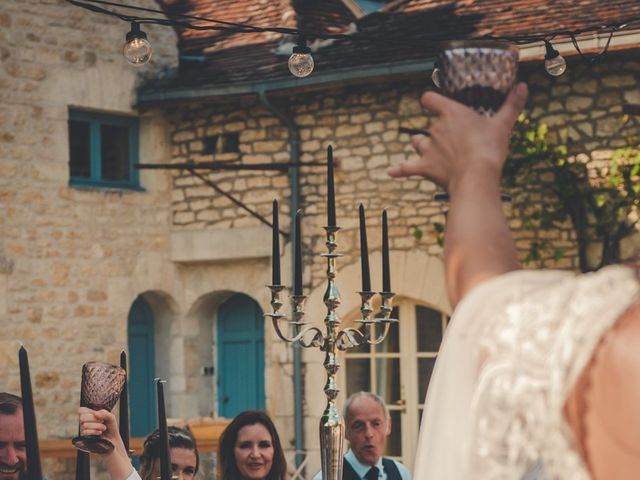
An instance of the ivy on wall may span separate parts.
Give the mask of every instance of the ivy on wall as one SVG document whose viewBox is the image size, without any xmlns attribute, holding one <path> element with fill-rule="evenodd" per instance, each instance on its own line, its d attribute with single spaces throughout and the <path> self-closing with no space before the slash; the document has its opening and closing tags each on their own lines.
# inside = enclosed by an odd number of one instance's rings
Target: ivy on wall
<svg viewBox="0 0 640 480">
<path fill-rule="evenodd" d="M 621 261 L 621 241 L 636 231 L 640 201 L 640 143 L 637 137 L 627 139 L 628 146 L 613 151 L 609 159 L 595 161 L 586 155 L 580 155 L 571 151 L 571 144 L 567 142 L 553 144 L 549 141 L 548 128 L 544 123 L 535 123 L 527 115 L 522 114 L 511 138 L 510 155 L 503 173 L 505 187 L 516 189 L 520 195 L 519 202 L 526 206 L 522 220 L 525 228 L 537 232 L 537 239 L 532 241 L 525 263 L 541 262 L 543 256 L 561 259 L 566 252 L 540 232 L 549 232 L 570 224 L 575 234 L 580 271 L 587 272 Z M 629 117 L 623 117 L 622 123 L 627 122 Z M 600 251 L 593 255 L 594 247 Z"/>
<path fill-rule="evenodd" d="M 577 155 L 565 141 L 556 144 L 549 142 L 549 131 L 546 124 L 533 122 L 528 115 L 522 114 L 511 137 L 510 154 L 503 172 L 503 184 L 506 189 L 514 193 L 521 208 L 523 227 L 534 234 L 523 262 L 542 266 L 546 257 L 558 261 L 566 255 L 566 249 L 558 245 L 551 236 L 544 233 L 566 229 L 568 224 L 574 232 L 580 272 L 588 272 L 621 261 L 621 241 L 636 231 L 640 217 L 640 137 L 627 138 L 628 146 L 614 150 L 607 161 L 592 161 L 587 155 Z M 444 246 L 445 225 L 436 221 L 432 226 L 439 246 Z M 625 115 L 621 123 L 629 121 Z"/>
</svg>

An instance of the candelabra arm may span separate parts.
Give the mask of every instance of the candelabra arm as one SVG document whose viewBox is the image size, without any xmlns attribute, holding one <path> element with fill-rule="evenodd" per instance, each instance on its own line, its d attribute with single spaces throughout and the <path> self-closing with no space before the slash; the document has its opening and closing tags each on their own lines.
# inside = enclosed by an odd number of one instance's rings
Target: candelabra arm
<svg viewBox="0 0 640 480">
<path fill-rule="evenodd" d="M 390 318 L 393 309 L 392 304 L 392 300 L 395 295 L 393 292 L 379 292 L 382 298 L 381 311 L 381 317 L 375 319 L 368 324 L 370 327 L 370 335 L 367 342 L 371 345 L 377 345 L 384 341 L 388 334 L 392 323 L 398 323 L 397 319 Z M 383 331 L 377 336 L 375 331 L 376 325 L 383 325 Z"/>
<path fill-rule="evenodd" d="M 371 328 L 374 329 L 376 324 L 383 324 L 383 330 L 381 334 L 376 337 L 372 335 L 367 339 L 367 343 L 371 345 L 377 345 L 383 342 L 386 338 L 390 329 L 390 326 L 393 321 L 388 321 L 378 322 L 376 321 Z"/>
<path fill-rule="evenodd" d="M 298 342 L 302 346 L 306 348 L 322 346 L 323 340 L 323 334 L 321 330 L 316 327 L 305 327 L 306 323 L 303 322 L 304 314 L 303 306 L 306 296 L 302 295 L 292 295 L 293 311 L 293 321 L 285 322 L 290 326 L 291 334 L 286 334 L 282 331 L 281 322 L 287 318 L 286 314 L 279 312 L 283 305 L 281 298 L 281 293 L 285 287 L 281 285 L 268 285 L 272 293 L 272 298 L 271 303 L 273 312 L 264 314 L 265 317 L 270 317 L 276 333 L 280 339 L 290 343 Z M 310 331 L 314 335 L 308 340 L 304 339 Z"/>
<path fill-rule="evenodd" d="M 336 341 L 337 346 L 340 351 L 345 351 L 351 348 L 356 347 L 361 345 L 367 341 L 367 335 L 358 329 L 350 327 L 342 329 L 338 334 Z"/>
</svg>

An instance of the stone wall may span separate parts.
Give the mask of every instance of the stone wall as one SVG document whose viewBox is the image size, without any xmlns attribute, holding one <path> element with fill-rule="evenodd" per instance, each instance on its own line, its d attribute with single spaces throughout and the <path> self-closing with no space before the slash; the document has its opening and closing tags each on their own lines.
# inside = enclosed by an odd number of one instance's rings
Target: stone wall
<svg viewBox="0 0 640 480">
<path fill-rule="evenodd" d="M 19 391 L 17 356 L 18 341 L 24 342 L 29 352 L 41 438 L 71 438 L 76 432 L 81 364 L 89 360 L 117 361 L 120 349 L 126 345 L 127 312 L 136 295 L 152 288 L 167 287 L 152 277 L 144 262 L 166 258 L 169 218 L 169 184 L 165 175 L 143 173 L 140 181 L 146 192 L 69 188 L 68 107 L 134 116 L 135 87 L 142 78 L 175 63 L 176 53 L 174 32 L 165 28 L 146 29 L 155 48 L 152 65 L 143 71 L 127 64 L 121 53 L 129 24 L 75 7 L 62 0 L 3 0 L 0 5 L 0 223 L 0 390 Z M 163 119 L 150 115 L 140 118 L 141 157 L 155 163 L 167 156 Z M 49 480 L 73 478 L 65 463 L 44 463 Z M 135 0 L 138 6 L 158 7 L 153 0 Z"/>
<path fill-rule="evenodd" d="M 300 130 L 302 163 L 326 161 L 326 147 L 333 144 L 336 161 L 336 186 L 341 248 L 346 254 L 341 264 L 357 262 L 357 206 L 361 201 L 367 209 L 371 251 L 380 248 L 380 211 L 387 207 L 390 221 L 391 248 L 396 250 L 424 249 L 434 256 L 441 253 L 433 223 L 443 223 L 446 207 L 432 200 L 435 186 L 423 179 L 389 180 L 385 168 L 414 157 L 408 138 L 396 132 L 399 125 L 421 128 L 428 128 L 429 118 L 422 111 L 418 101 L 421 91 L 432 86 L 426 81 L 412 80 L 393 85 L 347 87 L 285 99 L 274 98 L 274 102 L 289 110 Z M 521 75 L 529 83 L 531 92 L 528 107 L 531 118 L 550 126 L 549 141 L 568 143 L 573 151 L 601 159 L 609 157 L 612 149 L 624 146 L 631 135 L 639 133 L 637 119 L 632 117 L 623 122 L 622 107 L 623 102 L 638 103 L 639 92 L 636 78 L 640 63 L 629 56 L 609 54 L 605 62 L 591 67 L 571 60 L 566 74 L 556 79 L 546 74 L 540 63 L 523 65 Z M 231 161 L 244 164 L 289 161 L 289 148 L 285 127 L 258 103 L 249 107 L 218 106 L 212 101 L 207 104 L 184 108 L 176 115 L 172 131 L 174 162 Z M 187 173 L 174 176 L 173 222 L 177 226 L 187 228 L 225 228 L 257 224 L 257 220 L 234 207 L 228 199 L 217 194 Z M 308 254 L 314 253 L 308 287 L 324 279 L 325 262 L 316 256 L 325 249 L 321 227 L 325 221 L 325 170 L 319 167 L 304 167 L 301 172 L 301 203 Z M 287 177 L 266 172 L 209 173 L 209 178 L 262 215 L 270 216 L 270 200 L 280 197 L 282 211 L 287 213 L 289 189 Z M 522 214 L 529 199 L 517 188 L 512 193 L 515 202 L 507 208 L 522 259 L 526 258 L 532 241 L 544 237 L 566 253 L 562 259 L 544 257 L 540 263 L 547 267 L 574 269 L 578 267 L 571 225 L 553 231 L 531 231 L 523 225 Z M 240 153 L 231 156 L 202 155 L 203 140 L 206 136 L 237 131 L 240 135 Z M 543 201 L 546 192 L 540 192 L 532 198 Z"/>
</svg>

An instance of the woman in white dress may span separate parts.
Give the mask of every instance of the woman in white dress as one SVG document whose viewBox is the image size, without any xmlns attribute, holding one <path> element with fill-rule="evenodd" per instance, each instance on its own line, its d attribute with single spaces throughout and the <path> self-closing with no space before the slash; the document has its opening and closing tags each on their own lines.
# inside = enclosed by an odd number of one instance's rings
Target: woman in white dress
<svg viewBox="0 0 640 480">
<path fill-rule="evenodd" d="M 421 159 L 390 168 L 390 176 L 423 175 L 447 190 L 451 199 L 445 242 L 446 279 L 454 313 L 440 350 L 428 392 L 413 476 L 418 480 L 523 479 L 628 480 L 640 478 L 640 291 L 635 267 L 613 266 L 592 274 L 576 275 L 566 272 L 520 270 L 515 247 L 499 198 L 499 179 L 506 156 L 509 134 L 526 101 L 527 87 L 521 83 L 513 89 L 501 110 L 494 117 L 486 117 L 437 93 L 429 92 L 422 97 L 423 106 L 438 116 L 428 136 L 417 135 L 412 142 Z"/>
</svg>

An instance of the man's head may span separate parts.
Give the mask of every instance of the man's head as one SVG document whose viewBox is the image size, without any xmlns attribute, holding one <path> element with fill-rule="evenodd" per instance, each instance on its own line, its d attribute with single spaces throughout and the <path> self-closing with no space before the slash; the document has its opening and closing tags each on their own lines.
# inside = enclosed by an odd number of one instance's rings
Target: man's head
<svg viewBox="0 0 640 480">
<path fill-rule="evenodd" d="M 347 399 L 344 409 L 344 415 L 346 426 L 346 437 L 349 441 L 351 449 L 361 463 L 373 466 L 383 454 L 386 438 L 391 433 L 391 421 L 389 412 L 383 400 L 379 396 L 369 392 L 360 392 L 352 395 Z"/>
<path fill-rule="evenodd" d="M 23 418 L 22 401 L 20 397 L 9 393 L 0 392 L 0 480 L 18 480 L 26 478 L 26 455 L 25 436 L 23 422 Z"/>
</svg>

